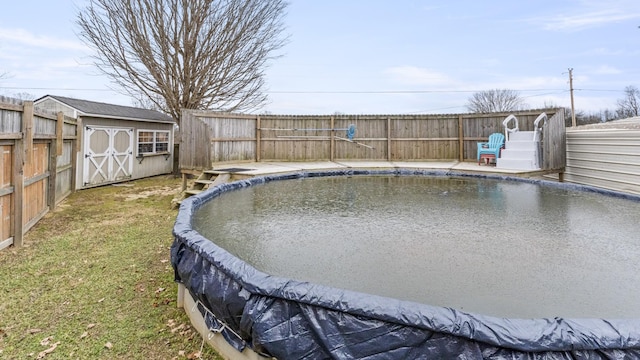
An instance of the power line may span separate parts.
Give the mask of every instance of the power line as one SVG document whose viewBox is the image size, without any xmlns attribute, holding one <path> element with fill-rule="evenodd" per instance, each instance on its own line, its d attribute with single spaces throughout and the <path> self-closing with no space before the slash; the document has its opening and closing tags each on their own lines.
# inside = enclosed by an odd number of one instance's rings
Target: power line
<svg viewBox="0 0 640 360">
<path fill-rule="evenodd" d="M 560 94 L 568 92 L 570 90 L 559 90 L 557 91 L 551 92 L 539 94 L 536 94 L 522 97 L 523 99 L 536 97 L 543 96 Z"/>
<path fill-rule="evenodd" d="M 267 93 L 274 94 L 411 94 L 434 93 L 472 93 L 486 91 L 486 90 L 391 90 L 369 91 L 317 91 L 313 90 L 305 91 L 267 91 Z M 513 91 L 524 92 L 556 91 L 567 91 L 563 89 L 523 89 L 517 90 L 517 89 Z"/>
<path fill-rule="evenodd" d="M 624 90 L 622 89 L 615 90 L 607 89 L 586 89 L 574 88 L 575 91 L 584 91 L 603 92 L 624 92 Z"/>
<path fill-rule="evenodd" d="M 44 87 L 18 87 L 4 86 L 0 86 L 0 89 L 23 90 L 45 90 L 68 91 L 103 91 L 116 92 L 115 90 L 109 89 L 82 88 L 66 88 Z"/>
</svg>

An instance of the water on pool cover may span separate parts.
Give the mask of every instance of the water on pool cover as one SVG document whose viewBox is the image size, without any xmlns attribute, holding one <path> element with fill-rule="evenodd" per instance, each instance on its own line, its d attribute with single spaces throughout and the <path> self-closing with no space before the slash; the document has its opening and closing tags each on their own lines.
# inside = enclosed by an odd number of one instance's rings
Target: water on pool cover
<svg viewBox="0 0 640 360">
<path fill-rule="evenodd" d="M 225 193 L 201 207 L 194 216 L 194 228 L 218 245 L 260 270 L 273 275 L 340 288 L 495 316 L 517 318 L 556 317 L 640 318 L 640 210 L 640 203 L 586 192 L 572 191 L 526 183 L 469 178 L 415 177 L 328 177 L 271 182 Z"/>
</svg>

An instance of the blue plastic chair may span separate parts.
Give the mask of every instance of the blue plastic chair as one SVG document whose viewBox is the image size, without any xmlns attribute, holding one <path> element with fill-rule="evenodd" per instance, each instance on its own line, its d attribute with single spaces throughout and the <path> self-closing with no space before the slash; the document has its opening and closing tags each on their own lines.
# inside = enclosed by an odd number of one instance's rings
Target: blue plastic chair
<svg viewBox="0 0 640 360">
<path fill-rule="evenodd" d="M 480 164 L 481 155 L 485 154 L 494 155 L 496 160 L 500 155 L 500 150 L 504 147 L 505 136 L 500 133 L 494 133 L 489 136 L 488 142 L 477 142 L 477 156 L 478 164 Z"/>
</svg>

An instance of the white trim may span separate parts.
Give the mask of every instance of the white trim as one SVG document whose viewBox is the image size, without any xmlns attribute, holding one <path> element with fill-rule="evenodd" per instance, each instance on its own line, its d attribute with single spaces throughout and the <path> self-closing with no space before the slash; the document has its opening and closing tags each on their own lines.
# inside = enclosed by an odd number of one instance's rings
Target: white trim
<svg viewBox="0 0 640 360">
<path fill-rule="evenodd" d="M 169 121 L 158 120 L 148 119 L 134 118 L 117 116 L 113 115 L 94 114 L 90 114 L 77 111 L 80 116 L 106 119 L 123 120 L 132 121 L 147 122 L 163 124 L 172 124 L 170 125 L 176 124 L 175 120 Z"/>
<path fill-rule="evenodd" d="M 133 167 L 133 148 L 134 144 L 133 133 L 133 128 L 110 127 L 89 125 L 85 125 L 83 130 L 84 138 L 83 165 L 82 187 L 98 185 L 104 183 L 108 183 L 132 177 Z M 91 147 L 91 135 L 96 131 L 104 131 L 108 138 L 108 144 L 105 153 L 99 154 L 94 154 Z M 116 152 L 114 141 L 116 135 L 121 132 L 126 132 L 129 137 L 129 142 L 128 147 L 124 151 Z M 90 163 L 96 167 L 94 174 L 90 173 Z M 101 176 L 104 181 L 94 182 L 97 175 Z M 95 160 L 96 156 L 103 159 Z M 124 174 L 123 178 L 118 176 Z"/>
</svg>

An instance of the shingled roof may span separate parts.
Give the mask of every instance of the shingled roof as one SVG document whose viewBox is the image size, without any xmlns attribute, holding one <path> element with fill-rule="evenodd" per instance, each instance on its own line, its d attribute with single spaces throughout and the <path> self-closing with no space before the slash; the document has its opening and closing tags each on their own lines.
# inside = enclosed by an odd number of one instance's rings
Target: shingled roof
<svg viewBox="0 0 640 360">
<path fill-rule="evenodd" d="M 136 120 L 175 123 L 174 119 L 167 115 L 154 110 L 125 106 L 104 103 L 78 99 L 52 95 L 48 95 L 36 101 L 46 98 L 50 98 L 60 102 L 76 110 L 86 116 L 117 118 Z"/>
</svg>

